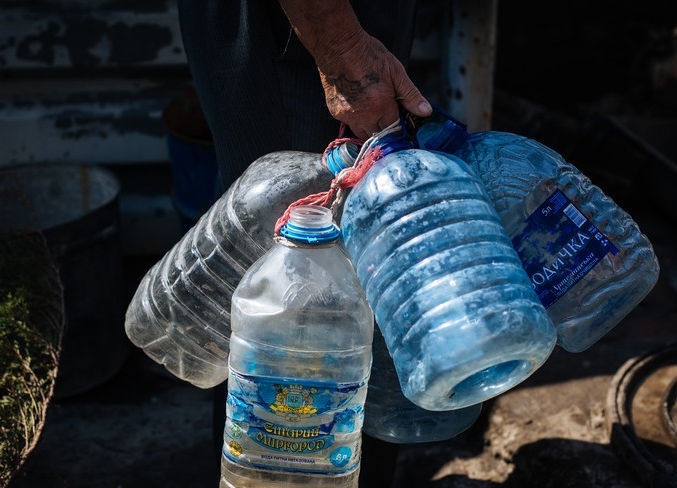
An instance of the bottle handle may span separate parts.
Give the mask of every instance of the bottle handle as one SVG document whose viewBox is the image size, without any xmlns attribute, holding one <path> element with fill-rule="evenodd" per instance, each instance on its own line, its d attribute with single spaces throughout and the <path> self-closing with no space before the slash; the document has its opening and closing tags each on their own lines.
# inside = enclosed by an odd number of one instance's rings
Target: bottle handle
<svg viewBox="0 0 677 488">
<path fill-rule="evenodd" d="M 435 104 L 431 103 L 434 112 L 429 117 L 423 117 L 415 116 L 409 113 L 403 114 L 402 123 L 403 128 L 408 127 L 411 133 L 413 139 L 415 139 L 416 130 L 422 125 L 429 122 L 450 122 L 453 127 L 467 132 L 467 125 L 456 118 L 443 108 Z"/>
<path fill-rule="evenodd" d="M 461 127 L 462 129 L 467 131 L 467 124 L 460 121 L 454 117 L 449 113 L 442 108 L 436 105 L 431 104 L 433 108 L 433 112 L 437 112 L 445 118 L 450 121 L 457 126 Z"/>
</svg>

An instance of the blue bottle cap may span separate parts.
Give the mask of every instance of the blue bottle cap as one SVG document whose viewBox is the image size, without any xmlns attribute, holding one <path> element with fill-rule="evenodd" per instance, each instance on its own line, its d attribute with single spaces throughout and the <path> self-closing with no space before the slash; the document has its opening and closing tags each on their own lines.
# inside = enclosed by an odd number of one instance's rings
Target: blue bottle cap
<svg viewBox="0 0 677 488">
<path fill-rule="evenodd" d="M 327 208 L 317 205 L 300 205 L 291 209 L 289 221 L 284 224 L 280 230 L 280 235 L 292 241 L 308 244 L 320 244 L 332 242 L 340 236 L 340 229 L 333 223 L 331 211 Z"/>
<path fill-rule="evenodd" d="M 381 157 L 391 153 L 407 149 L 413 148 L 414 146 L 413 142 L 404 135 L 394 134 L 389 134 L 377 140 L 377 144 L 381 149 Z"/>
<path fill-rule="evenodd" d="M 448 153 L 452 153 L 468 138 L 469 134 L 465 128 L 450 120 L 446 120 L 442 122 L 431 122 L 423 124 L 417 131 L 416 137 L 419 147 L 423 149 L 440 151 Z"/>
<path fill-rule="evenodd" d="M 359 152 L 359 146 L 356 144 L 351 142 L 347 142 L 339 145 L 327 152 L 326 159 L 327 168 L 331 171 L 333 175 L 337 175 L 343 169 L 353 166 Z"/>
</svg>

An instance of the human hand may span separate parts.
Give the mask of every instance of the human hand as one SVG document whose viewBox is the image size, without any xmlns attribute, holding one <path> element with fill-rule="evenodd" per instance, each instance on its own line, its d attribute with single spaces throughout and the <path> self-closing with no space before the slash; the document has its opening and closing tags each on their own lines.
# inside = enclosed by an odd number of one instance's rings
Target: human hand
<svg viewBox="0 0 677 488">
<path fill-rule="evenodd" d="M 348 0 L 280 0 L 281 5 L 299 39 L 314 58 L 318 68 L 325 94 L 326 104 L 332 116 L 347 125 L 357 137 L 365 140 L 398 120 L 401 108 L 416 116 L 425 117 L 432 114 L 432 107 L 409 78 L 403 65 L 381 42 L 363 30 Z"/>
<path fill-rule="evenodd" d="M 328 109 L 333 117 L 346 124 L 357 137 L 365 140 L 394 122 L 400 117 L 400 108 L 416 116 L 426 117 L 432 114 L 432 107 L 409 78 L 404 67 L 396 57 L 379 41 L 362 30 L 351 42 L 349 47 L 341 52 L 325 59 L 316 57 Z"/>
</svg>

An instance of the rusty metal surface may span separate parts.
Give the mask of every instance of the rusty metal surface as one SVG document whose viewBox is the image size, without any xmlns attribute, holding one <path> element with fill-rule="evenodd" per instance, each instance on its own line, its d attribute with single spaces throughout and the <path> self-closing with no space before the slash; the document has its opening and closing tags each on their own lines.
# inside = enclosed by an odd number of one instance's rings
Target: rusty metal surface
<svg viewBox="0 0 677 488">
<path fill-rule="evenodd" d="M 458 0 L 451 2 L 447 2 L 451 17 L 443 49 L 443 64 L 445 68 L 445 77 L 443 91 L 445 98 L 445 108 L 468 125 L 470 131 L 490 130 L 492 119 L 493 88 L 498 0 Z"/>
</svg>

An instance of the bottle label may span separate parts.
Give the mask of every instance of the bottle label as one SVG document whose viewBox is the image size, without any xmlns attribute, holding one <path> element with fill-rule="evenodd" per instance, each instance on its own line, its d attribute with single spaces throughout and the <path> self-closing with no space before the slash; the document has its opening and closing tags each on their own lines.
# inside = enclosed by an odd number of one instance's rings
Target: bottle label
<svg viewBox="0 0 677 488">
<path fill-rule="evenodd" d="M 512 242 L 543 305 L 547 308 L 558 300 L 589 272 L 610 252 L 613 256 L 619 251 L 614 245 L 567 197 L 561 190 L 557 189 L 525 220 L 523 226 L 513 238 Z"/>
<path fill-rule="evenodd" d="M 288 471 L 341 474 L 357 468 L 360 456 L 361 428 L 364 416 L 363 407 L 367 384 L 366 380 L 360 383 L 332 383 L 310 382 L 301 380 L 242 375 L 231 370 L 228 383 L 227 416 L 224 434 L 223 455 L 233 462 L 261 468 L 274 468 Z"/>
</svg>

